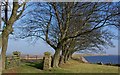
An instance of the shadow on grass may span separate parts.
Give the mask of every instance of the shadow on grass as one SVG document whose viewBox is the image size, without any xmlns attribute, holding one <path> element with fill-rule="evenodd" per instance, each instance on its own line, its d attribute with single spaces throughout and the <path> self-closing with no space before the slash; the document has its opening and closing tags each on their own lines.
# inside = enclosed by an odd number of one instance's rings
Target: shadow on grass
<svg viewBox="0 0 120 75">
<path fill-rule="evenodd" d="M 43 60 L 39 60 L 39 61 L 36 62 L 36 61 L 27 62 L 26 65 L 28 66 L 35 67 L 35 68 L 43 70 Z"/>
</svg>

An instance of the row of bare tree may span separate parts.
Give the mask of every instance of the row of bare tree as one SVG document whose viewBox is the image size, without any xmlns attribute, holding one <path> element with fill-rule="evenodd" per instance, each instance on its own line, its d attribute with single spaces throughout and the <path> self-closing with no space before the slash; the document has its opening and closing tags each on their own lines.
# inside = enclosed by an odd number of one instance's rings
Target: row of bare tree
<svg viewBox="0 0 120 75">
<path fill-rule="evenodd" d="M 119 8 L 119 1 L 118 3 L 110 2 L 109 3 L 105 2 L 104 3 L 100 2 L 61 2 L 53 2 L 55 3 L 49 2 L 45 2 L 39 3 L 41 2 L 33 3 L 35 2 L 22 3 L 22 4 L 15 2 L 13 2 L 13 7 L 9 19 L 7 15 L 8 11 L 8 2 L 6 2 L 4 8 L 5 6 L 4 12 L 4 16 L 3 20 L 5 24 L 4 28 L 2 32 L 2 55 L 3 65 L 5 60 L 4 60 L 7 48 L 8 38 L 11 32 L 13 32 L 13 27 L 14 23 L 17 24 L 14 28 L 16 31 L 12 34 L 16 34 L 16 38 L 22 38 L 20 39 L 28 38 L 28 37 L 33 39 L 39 40 L 39 38 L 44 40 L 48 44 L 55 50 L 55 53 L 53 57 L 53 67 L 59 67 L 60 64 L 64 63 L 71 58 L 71 57 L 74 52 L 85 51 L 91 51 L 95 52 L 102 51 L 104 47 L 110 46 L 112 47 L 114 46 L 111 40 L 116 36 L 108 29 L 111 27 L 116 26 L 114 27 L 119 27 L 120 22 L 119 21 L 119 13 L 120 15 Z"/>
</svg>

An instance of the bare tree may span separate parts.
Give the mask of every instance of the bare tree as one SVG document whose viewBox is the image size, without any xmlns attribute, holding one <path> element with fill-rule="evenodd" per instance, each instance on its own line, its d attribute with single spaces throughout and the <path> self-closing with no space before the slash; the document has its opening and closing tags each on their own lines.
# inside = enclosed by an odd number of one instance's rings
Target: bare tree
<svg viewBox="0 0 120 75">
<path fill-rule="evenodd" d="M 2 53 L 1 51 L 2 59 L 2 68 L 4 71 L 5 67 L 5 61 L 6 53 L 8 42 L 9 35 L 13 32 L 13 27 L 12 27 L 14 24 L 20 17 L 25 9 L 25 7 L 26 3 L 19 4 L 18 2 L 13 2 L 12 4 L 13 6 L 12 11 L 9 18 L 8 15 L 9 15 L 8 12 L 9 1 L 8 0 L 5 2 L 3 2 L 3 6 L 4 10 L 3 8 L 4 14 L 4 18 L 2 18 L 2 19 L 5 24 L 4 29 L 2 31 Z M 18 12 L 19 10 L 19 14 Z"/>
<path fill-rule="evenodd" d="M 62 53 L 63 55 L 61 59 L 62 61 L 61 62 L 63 63 L 67 61 L 67 60 L 71 58 L 72 54 L 75 52 L 82 52 L 80 51 L 85 52 L 87 52 L 88 51 L 92 53 L 96 53 L 101 52 L 101 53 L 105 51 L 103 51 L 105 47 L 106 49 L 108 46 L 113 47 L 114 47 L 114 46 L 111 40 L 115 38 L 115 35 L 111 33 L 111 32 L 107 30 L 103 30 L 99 29 L 100 30 L 94 30 L 96 31 L 89 33 L 91 34 L 84 35 L 71 40 L 70 39 L 68 43 L 65 43 L 68 45 L 65 45 L 65 48 L 67 49 L 63 49 Z"/>
<path fill-rule="evenodd" d="M 33 37 L 40 38 L 47 42 L 53 49 L 54 47 L 55 52 L 53 60 L 53 67 L 58 67 L 59 62 L 60 58 L 60 51 L 62 51 L 62 48 L 65 43 L 70 40 L 73 39 L 87 35 L 101 28 L 103 28 L 103 29 L 108 26 L 116 26 L 118 25 L 118 21 L 116 21 L 119 13 L 117 10 L 116 5 L 118 3 L 96 3 L 98 2 L 93 3 L 89 2 L 90 3 L 74 2 L 70 2 L 72 3 L 67 2 L 65 3 L 36 3 L 36 7 L 38 7 L 30 13 L 28 14 L 32 16 L 30 16 L 26 18 L 23 19 L 24 25 L 24 27 L 17 27 L 23 31 L 17 36 L 20 36 L 20 38 Z"/>
</svg>

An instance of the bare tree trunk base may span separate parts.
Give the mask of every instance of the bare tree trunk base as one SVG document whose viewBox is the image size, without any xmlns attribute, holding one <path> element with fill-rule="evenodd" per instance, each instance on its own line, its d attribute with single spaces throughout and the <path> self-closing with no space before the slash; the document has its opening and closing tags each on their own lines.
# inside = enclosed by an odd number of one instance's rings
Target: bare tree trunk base
<svg viewBox="0 0 120 75">
<path fill-rule="evenodd" d="M 59 68 L 59 64 L 58 66 L 59 62 L 60 56 L 60 50 L 58 48 L 55 52 L 53 59 L 53 66 L 51 67 L 55 68 Z"/>
</svg>

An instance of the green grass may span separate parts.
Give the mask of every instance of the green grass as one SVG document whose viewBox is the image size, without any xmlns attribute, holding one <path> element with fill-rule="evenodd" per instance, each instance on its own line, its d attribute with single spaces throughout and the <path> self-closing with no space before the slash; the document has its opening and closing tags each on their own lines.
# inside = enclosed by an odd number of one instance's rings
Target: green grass
<svg viewBox="0 0 120 75">
<path fill-rule="evenodd" d="M 20 67 L 16 67 L 9 69 L 3 71 L 3 73 L 65 73 L 66 71 L 62 69 L 57 69 L 59 68 L 55 69 L 51 69 L 47 71 L 45 71 L 36 67 L 32 64 L 30 67 L 30 64 L 29 66 L 27 62 L 26 64 L 22 64 Z M 32 65 L 33 65 L 33 66 L 32 67 Z"/>
<path fill-rule="evenodd" d="M 5 73 L 118 73 L 118 67 L 114 66 L 99 65 L 93 64 L 89 64 L 81 63 L 77 61 L 73 60 L 71 60 L 65 64 L 62 65 L 61 68 L 51 69 L 47 71 L 42 70 L 42 66 L 41 65 L 43 64 L 35 63 L 23 63 L 21 66 L 5 70 L 5 71 L 2 72 Z"/>
</svg>

